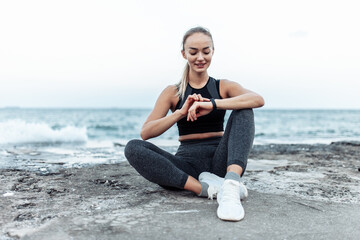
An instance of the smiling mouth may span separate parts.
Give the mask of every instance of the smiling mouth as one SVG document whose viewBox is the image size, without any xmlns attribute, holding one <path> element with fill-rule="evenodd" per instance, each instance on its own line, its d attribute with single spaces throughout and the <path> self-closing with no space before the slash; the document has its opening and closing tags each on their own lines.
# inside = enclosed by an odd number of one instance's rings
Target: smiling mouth
<svg viewBox="0 0 360 240">
<path fill-rule="evenodd" d="M 195 64 L 196 66 L 201 68 L 205 66 L 205 63 L 201 63 L 203 64 Z"/>
</svg>

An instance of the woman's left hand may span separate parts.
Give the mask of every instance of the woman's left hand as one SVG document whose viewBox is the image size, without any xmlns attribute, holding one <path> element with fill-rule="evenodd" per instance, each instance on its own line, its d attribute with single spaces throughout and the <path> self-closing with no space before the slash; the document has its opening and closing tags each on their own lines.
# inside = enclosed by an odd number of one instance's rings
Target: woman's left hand
<svg viewBox="0 0 360 240">
<path fill-rule="evenodd" d="M 194 102 L 190 108 L 189 108 L 187 117 L 187 121 L 193 121 L 197 120 L 198 117 L 206 115 L 210 113 L 213 109 L 213 105 L 210 101 L 206 101 L 202 102 L 197 101 L 195 102 Z"/>
</svg>

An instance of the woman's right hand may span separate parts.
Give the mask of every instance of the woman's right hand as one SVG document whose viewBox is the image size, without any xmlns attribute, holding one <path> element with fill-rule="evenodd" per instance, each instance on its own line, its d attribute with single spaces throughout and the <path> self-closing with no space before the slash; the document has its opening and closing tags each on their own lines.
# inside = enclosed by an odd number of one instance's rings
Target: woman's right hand
<svg viewBox="0 0 360 240">
<path fill-rule="evenodd" d="M 193 94 L 188 96 L 184 104 L 180 110 L 180 112 L 184 117 L 188 115 L 188 111 L 191 106 L 192 106 L 194 102 L 198 101 L 199 102 L 209 102 L 210 100 L 210 99 L 202 97 L 201 94 L 197 94 L 195 93 Z"/>
</svg>

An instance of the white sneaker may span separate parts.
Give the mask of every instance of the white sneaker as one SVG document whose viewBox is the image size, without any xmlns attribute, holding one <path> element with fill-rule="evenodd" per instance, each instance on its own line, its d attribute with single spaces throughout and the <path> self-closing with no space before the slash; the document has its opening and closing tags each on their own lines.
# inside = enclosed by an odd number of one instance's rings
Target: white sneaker
<svg viewBox="0 0 360 240">
<path fill-rule="evenodd" d="M 200 182 L 204 182 L 208 184 L 209 185 L 208 194 L 208 198 L 211 199 L 218 197 L 220 197 L 216 195 L 218 195 L 222 185 L 225 179 L 218 176 L 209 172 L 203 172 L 199 175 L 198 179 Z M 248 197 L 248 191 L 244 184 L 240 182 L 240 199 L 242 200 Z"/>
<path fill-rule="evenodd" d="M 239 221 L 243 219 L 245 214 L 245 213 L 240 200 L 240 186 L 239 182 L 231 179 L 226 179 L 223 184 L 220 191 L 222 193 L 218 196 L 217 200 L 219 204 L 217 211 L 217 215 L 220 219 L 228 221 Z"/>
</svg>

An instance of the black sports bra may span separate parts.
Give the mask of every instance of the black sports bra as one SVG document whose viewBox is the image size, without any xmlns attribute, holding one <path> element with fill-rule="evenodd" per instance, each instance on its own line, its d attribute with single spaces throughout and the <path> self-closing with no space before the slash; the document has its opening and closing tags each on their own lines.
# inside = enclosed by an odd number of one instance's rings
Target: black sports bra
<svg viewBox="0 0 360 240">
<path fill-rule="evenodd" d="M 189 121 L 188 122 L 186 116 L 177 122 L 179 133 L 180 136 L 185 135 L 198 133 L 215 132 L 223 131 L 224 115 L 225 117 L 226 110 L 215 110 L 208 114 L 200 117 L 194 122 Z M 189 83 L 186 88 L 184 98 L 182 99 L 180 98 L 177 104 L 175 109 L 180 109 L 183 105 L 188 96 L 194 94 L 194 93 L 199 94 L 203 97 L 208 98 L 221 99 L 219 88 L 219 84 L 220 80 L 216 80 L 210 76 L 207 83 L 202 89 L 198 89 L 192 88 Z"/>
</svg>

